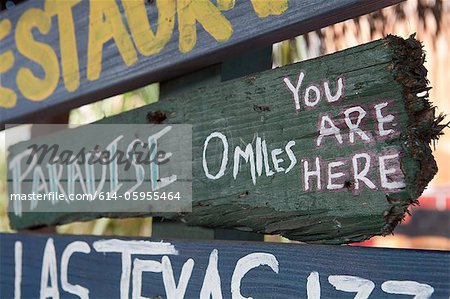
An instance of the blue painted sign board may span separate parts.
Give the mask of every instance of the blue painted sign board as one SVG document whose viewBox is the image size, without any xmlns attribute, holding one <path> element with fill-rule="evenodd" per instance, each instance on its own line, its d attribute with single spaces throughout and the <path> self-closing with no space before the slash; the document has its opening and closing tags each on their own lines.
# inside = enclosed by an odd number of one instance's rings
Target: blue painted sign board
<svg viewBox="0 0 450 299">
<path fill-rule="evenodd" d="M 1 253 L 0 298 L 7 298 L 123 298 L 289 298 L 399 298 L 449 298 L 450 292 L 449 252 L 381 249 L 344 246 L 333 246 L 224 241 L 162 241 L 139 238 L 124 238 L 48 235 L 0 234 Z"/>
</svg>

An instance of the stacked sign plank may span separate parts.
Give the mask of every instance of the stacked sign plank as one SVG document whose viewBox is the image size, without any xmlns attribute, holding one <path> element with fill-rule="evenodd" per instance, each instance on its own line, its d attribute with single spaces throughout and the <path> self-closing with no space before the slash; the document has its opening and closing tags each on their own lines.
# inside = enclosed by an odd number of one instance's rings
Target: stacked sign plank
<svg viewBox="0 0 450 299">
<path fill-rule="evenodd" d="M 437 170 L 429 145 L 433 137 L 435 124 L 434 111 L 426 97 L 417 95 L 428 88 L 426 79 L 422 74 L 423 53 L 420 44 L 412 38 L 405 40 L 391 36 L 385 39 L 317 59 L 257 74 L 162 100 L 158 103 L 101 121 L 102 124 L 131 123 L 149 123 L 156 114 L 165 116 L 159 121 L 164 124 L 182 124 L 195 120 L 192 128 L 193 212 L 163 215 L 167 218 L 178 219 L 193 225 L 244 229 L 267 233 L 278 233 L 297 240 L 342 243 L 364 240 L 375 234 L 388 234 L 403 217 L 409 205 L 414 203 Z M 45 180 L 54 179 L 49 172 L 42 181 L 34 173 L 48 166 L 25 167 L 17 157 L 27 158 L 23 154 L 33 141 L 11 148 L 12 172 L 28 173 L 28 177 L 11 174 L 11 192 L 16 195 L 18 188 L 31 193 L 40 189 L 51 190 Z M 41 217 L 40 213 L 21 214 L 14 210 L 11 216 L 13 227 L 21 227 L 59 224 L 72 220 L 74 216 L 57 214 Z M 79 136 L 89 136 L 89 126 L 53 136 L 53 140 L 80 140 Z M 115 216 L 112 214 L 92 213 L 82 217 Z M 115 192 L 113 181 L 104 191 Z M 82 184 L 85 176 L 79 174 L 77 182 Z M 134 215 L 121 212 L 120 217 Z M 219 219 L 216 214 L 227 214 Z M 126 194 L 129 190 L 118 190 Z"/>
</svg>

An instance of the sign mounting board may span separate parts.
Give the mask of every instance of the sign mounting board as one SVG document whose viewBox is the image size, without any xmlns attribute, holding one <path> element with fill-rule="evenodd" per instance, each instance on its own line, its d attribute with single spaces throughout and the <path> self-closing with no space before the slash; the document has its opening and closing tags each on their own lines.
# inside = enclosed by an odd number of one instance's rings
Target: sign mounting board
<svg viewBox="0 0 450 299">
<path fill-rule="evenodd" d="M 437 170 L 428 144 L 438 132 L 434 112 L 425 96 L 418 93 L 428 89 L 423 70 L 423 52 L 420 44 L 412 38 L 406 40 L 391 36 L 385 39 L 312 60 L 226 82 L 221 84 L 167 97 L 157 103 L 102 120 L 102 124 L 121 124 L 159 122 L 165 125 L 192 123 L 192 213 L 163 214 L 164 217 L 181 220 L 192 225 L 234 228 L 272 234 L 281 234 L 292 239 L 313 242 L 344 243 L 364 240 L 374 235 L 389 234 L 422 192 Z M 15 209 L 10 210 L 11 225 L 16 228 L 61 224 L 75 220 L 109 216 L 126 217 L 137 213 L 85 213 L 81 215 L 59 213 L 50 203 L 46 213 L 20 213 Z M 47 170 L 46 164 L 32 167 L 15 158 L 15 166 L 10 164 L 10 171 L 17 169 L 28 172 L 28 176 L 22 178 L 10 173 L 10 193 L 17 193 L 22 184 L 22 191 L 28 193 L 51 180 L 51 173 L 45 173 L 43 181 L 36 181 L 34 173 Z M 82 127 L 52 136 L 55 143 L 75 141 L 78 147 L 89 135 L 89 127 Z M 18 157 L 34 140 L 10 148 L 10 158 Z M 81 184 L 85 177 L 81 172 L 75 184 Z M 141 215 L 158 215 L 147 208 Z M 108 182 L 104 191 L 113 191 L 107 186 L 114 185 Z M 63 189 L 67 192 L 67 182 L 62 182 Z M 101 135 L 97 134 L 89 139 L 97 140 Z"/>
</svg>

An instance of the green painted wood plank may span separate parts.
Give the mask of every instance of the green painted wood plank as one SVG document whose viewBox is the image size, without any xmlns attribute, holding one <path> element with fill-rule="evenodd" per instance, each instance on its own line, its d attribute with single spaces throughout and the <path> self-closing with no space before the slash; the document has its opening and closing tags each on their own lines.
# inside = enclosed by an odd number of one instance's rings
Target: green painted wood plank
<svg viewBox="0 0 450 299">
<path fill-rule="evenodd" d="M 193 89 L 217 84 L 222 81 L 226 81 L 254 73 L 271 69 L 272 65 L 272 46 L 259 49 L 254 49 L 243 54 L 236 58 L 227 60 L 222 63 L 185 76 L 161 83 L 160 91 L 162 100 L 169 97 L 188 92 Z M 264 235 L 251 232 L 247 232 L 222 229 L 211 229 L 189 226 L 181 222 L 167 221 L 163 221 L 158 217 L 153 217 L 152 237 L 159 238 L 189 238 L 196 239 L 200 238 L 230 240 L 241 240 L 264 241 Z"/>
<path fill-rule="evenodd" d="M 402 218 L 409 205 L 414 204 L 437 170 L 429 144 L 439 131 L 433 109 L 423 93 L 428 88 L 421 44 L 412 38 L 405 40 L 392 36 L 384 39 L 312 60 L 226 82 L 216 86 L 200 88 L 117 116 L 102 120 L 101 123 L 147 123 L 149 112 L 164 112 L 167 117 L 162 123 L 180 124 L 187 123 L 193 124 L 193 213 L 156 215 L 206 227 L 231 228 L 262 233 L 281 234 L 289 238 L 308 242 L 341 243 L 364 240 L 374 235 L 389 234 Z M 279 158 L 284 159 L 277 171 L 272 158 L 268 163 L 273 175 L 267 176 L 263 168 L 261 175 L 251 176 L 251 165 L 240 158 L 237 176 L 233 177 L 234 154 L 238 145 L 241 149 L 252 148 L 255 153 L 258 136 L 266 141 L 268 152 L 280 148 Z M 213 132 L 219 132 L 227 138 L 229 147 L 228 162 L 223 176 L 215 180 L 208 179 L 203 167 L 203 151 L 206 138 Z M 306 107 L 304 100 L 300 101 L 300 110 L 295 110 L 294 95 L 284 82 L 287 77 L 295 86 L 302 71 L 305 75 L 300 89 L 302 94 L 311 83 L 320 86 L 320 93 L 324 94 L 326 79 L 330 84 L 330 94 L 335 95 L 338 89 L 338 78 L 343 78 L 342 98 L 330 104 L 324 95 L 314 107 Z M 10 215 L 12 226 L 18 228 L 33 225 L 48 225 L 69 222 L 81 218 L 74 214 L 38 215 L 32 213 L 21 218 Z M 212 175 L 217 175 L 222 160 L 223 150 L 217 139 L 208 146 L 205 158 Z M 320 123 L 327 115 L 340 130 L 342 145 L 334 135 L 324 137 L 318 147 Z M 307 187 L 304 168 L 311 172 L 318 158 L 320 165 L 321 185 L 318 189 L 317 179 L 312 176 Z M 351 113 L 347 124 L 344 115 L 356 107 L 360 107 L 367 113 L 361 119 L 358 132 L 354 127 L 363 113 Z M 289 148 L 298 163 L 285 174 L 291 162 Z M 334 175 L 329 183 L 328 169 L 331 162 L 341 162 L 345 165 L 331 164 L 331 171 Z M 95 216 L 125 217 L 131 215 L 104 213 Z M 350 141 L 350 126 L 355 130 L 354 142 Z M 91 212 L 80 217 L 88 220 L 94 216 Z M 331 190 L 334 184 L 341 185 L 337 190 Z M 367 136 L 370 140 L 366 142 L 360 136 Z M 289 141 L 294 141 L 295 145 L 287 147 Z M 328 121 L 324 128 L 330 128 Z"/>
</svg>

